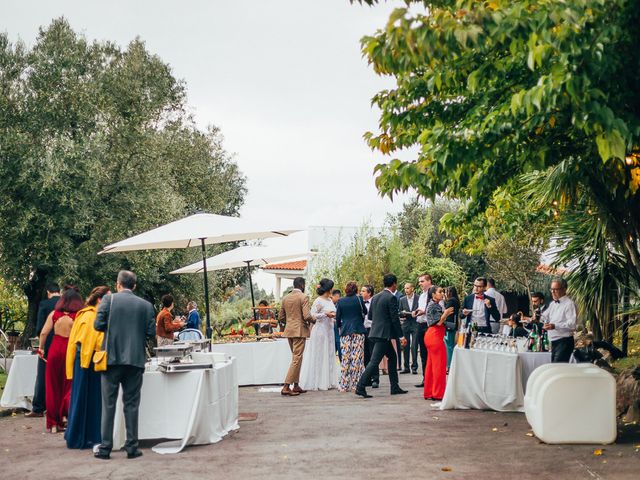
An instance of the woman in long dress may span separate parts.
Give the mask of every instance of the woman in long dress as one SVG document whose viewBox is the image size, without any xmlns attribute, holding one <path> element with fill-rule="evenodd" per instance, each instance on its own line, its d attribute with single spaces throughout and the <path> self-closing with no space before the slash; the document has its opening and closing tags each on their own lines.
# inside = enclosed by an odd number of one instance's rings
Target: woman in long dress
<svg viewBox="0 0 640 480">
<path fill-rule="evenodd" d="M 87 306 L 77 313 L 68 341 L 66 363 L 66 378 L 72 381 L 67 428 L 64 435 L 68 448 L 75 449 L 81 449 L 88 448 L 101 443 L 101 378 L 100 373 L 94 370 L 93 357 L 94 352 L 101 349 L 104 334 L 95 330 L 93 326 L 99 304 L 104 296 L 110 292 L 107 286 L 94 287 L 87 300 Z"/>
<path fill-rule="evenodd" d="M 336 313 L 336 308 L 331 298 L 331 294 L 334 282 L 328 279 L 322 279 L 316 290 L 319 295 L 311 306 L 311 315 L 315 323 L 306 344 L 301 368 L 300 383 L 302 390 L 327 390 L 338 386 L 338 372 L 335 349 L 334 320 Z"/>
<path fill-rule="evenodd" d="M 40 345 L 44 345 L 49 332 L 54 329 L 54 336 L 48 351 L 45 379 L 46 393 L 46 428 L 53 433 L 65 430 L 70 398 L 71 381 L 66 379 L 66 357 L 68 340 L 76 314 L 84 305 L 84 301 L 74 287 L 70 287 L 63 293 L 54 310 L 47 319 L 40 335 Z"/>
<path fill-rule="evenodd" d="M 444 339 L 446 330 L 444 324 L 448 316 L 454 312 L 454 306 L 449 307 L 444 311 L 440 304 L 444 297 L 444 292 L 442 288 L 437 286 L 432 286 L 428 292 L 428 304 L 426 313 L 428 328 L 424 341 L 427 351 L 427 361 L 424 382 L 424 398 L 428 400 L 434 400 L 441 401 L 444 395 L 446 384 L 447 352 L 446 345 Z"/>
</svg>

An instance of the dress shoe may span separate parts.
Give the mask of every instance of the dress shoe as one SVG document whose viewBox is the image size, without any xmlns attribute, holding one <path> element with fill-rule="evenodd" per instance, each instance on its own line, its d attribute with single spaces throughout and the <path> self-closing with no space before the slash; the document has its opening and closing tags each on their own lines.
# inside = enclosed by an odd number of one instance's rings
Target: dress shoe
<svg viewBox="0 0 640 480">
<path fill-rule="evenodd" d="M 417 370 L 412 370 L 412 372 L 411 373 L 415 375 L 417 375 L 418 371 L 417 373 Z"/>
<path fill-rule="evenodd" d="M 398 373 L 403 374 L 409 374 L 410 372 L 410 370 L 408 369 L 404 369 Z"/>
<path fill-rule="evenodd" d="M 307 393 L 307 390 L 305 390 L 299 387 L 295 387 L 290 391 L 296 392 L 300 394 Z"/>
<path fill-rule="evenodd" d="M 372 383 L 371 387 L 375 389 L 379 388 L 379 383 L 377 382 L 372 382 Z"/>
<path fill-rule="evenodd" d="M 391 395 L 404 394 L 408 393 L 408 391 L 406 390 L 401 389 L 400 387 L 395 387 L 397 388 L 393 388 L 390 393 Z"/>
<path fill-rule="evenodd" d="M 34 412 L 33 411 L 26 413 L 24 416 L 27 418 L 39 418 L 44 416 L 44 413 L 40 412 Z"/>
<path fill-rule="evenodd" d="M 286 396 L 296 396 L 300 395 L 300 393 L 292 390 L 282 390 L 281 393 L 281 395 Z"/>
<path fill-rule="evenodd" d="M 99 459 L 106 460 L 110 459 L 110 454 L 105 452 L 98 451 L 94 453 L 94 457 Z"/>
<path fill-rule="evenodd" d="M 417 388 L 424 388 L 424 382 L 421 383 L 417 385 L 414 386 Z"/>
<path fill-rule="evenodd" d="M 140 450 L 135 450 L 135 451 L 127 453 L 127 457 L 128 459 L 132 459 L 137 458 L 143 455 L 143 452 Z"/>
<path fill-rule="evenodd" d="M 372 396 L 368 394 L 364 388 L 362 389 L 360 389 L 356 388 L 355 394 L 364 398 L 372 398 Z"/>
</svg>

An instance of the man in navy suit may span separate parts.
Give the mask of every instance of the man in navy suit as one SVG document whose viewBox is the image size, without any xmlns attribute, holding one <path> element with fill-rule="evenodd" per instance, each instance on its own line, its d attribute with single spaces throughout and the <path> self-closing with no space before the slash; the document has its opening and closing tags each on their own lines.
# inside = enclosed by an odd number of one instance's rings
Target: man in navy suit
<svg viewBox="0 0 640 480">
<path fill-rule="evenodd" d="M 473 322 L 477 323 L 479 332 L 491 334 L 491 318 L 499 322 L 500 318 L 500 314 L 496 305 L 495 299 L 485 294 L 487 283 L 486 277 L 477 277 L 474 282 L 474 293 L 465 297 L 462 310 L 463 316 L 466 320 L 464 324 L 466 326 Z"/>
<path fill-rule="evenodd" d="M 418 296 L 414 291 L 414 284 L 407 282 L 404 287 L 405 296 L 400 299 L 400 313 L 399 315 L 402 329 L 404 336 L 407 341 L 407 347 L 403 350 L 404 360 L 404 368 L 400 373 L 412 373 L 417 374 L 418 365 L 417 360 L 418 347 L 416 338 L 417 334 L 417 324 L 416 319 L 412 316 L 412 312 L 418 310 Z M 410 364 L 410 355 L 412 362 Z"/>
<path fill-rule="evenodd" d="M 383 279 L 384 290 L 374 296 L 371 301 L 371 307 L 368 313 L 368 317 L 372 322 L 369 338 L 373 344 L 370 360 L 357 385 L 355 394 L 366 398 L 372 398 L 367 393 L 365 388 L 378 368 L 380 362 L 385 355 L 388 359 L 388 366 L 391 395 L 408 393 L 399 387 L 397 368 L 397 355 L 391 342 L 392 338 L 398 338 L 402 347 L 406 347 L 406 341 L 402 333 L 398 313 L 398 300 L 395 294 L 397 287 L 397 277 L 392 274 L 386 274 Z"/>
</svg>

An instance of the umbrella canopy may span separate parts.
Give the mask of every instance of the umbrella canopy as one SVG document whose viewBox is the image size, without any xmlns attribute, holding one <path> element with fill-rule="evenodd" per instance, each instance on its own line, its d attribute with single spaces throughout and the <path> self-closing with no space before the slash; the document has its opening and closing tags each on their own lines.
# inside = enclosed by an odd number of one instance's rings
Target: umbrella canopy
<svg viewBox="0 0 640 480">
<path fill-rule="evenodd" d="M 264 238 L 286 236 L 302 229 L 266 227 L 250 221 L 239 218 L 205 213 L 198 213 L 156 228 L 105 247 L 99 254 L 140 250 L 185 248 L 207 244 L 213 244 Z"/>
<path fill-rule="evenodd" d="M 211 271 L 238 268 L 250 266 L 260 266 L 274 262 L 312 256 L 316 253 L 308 251 L 292 251 L 288 253 L 281 248 L 277 248 L 266 246 L 242 246 L 206 259 L 206 265 L 207 271 Z M 177 274 L 200 273 L 204 272 L 204 266 L 203 261 L 199 261 L 192 264 L 170 272 L 172 274 Z"/>
<path fill-rule="evenodd" d="M 286 236 L 302 229 L 284 228 L 268 228 L 257 223 L 238 218 L 206 213 L 198 213 L 148 231 L 105 247 L 99 254 L 143 250 L 185 248 L 199 246 L 201 247 L 203 263 L 207 272 L 206 263 L 205 245 L 255 239 Z M 208 278 L 203 276 L 205 295 L 206 321 L 206 329 L 207 337 L 211 338 L 212 332 L 210 321 Z"/>
</svg>

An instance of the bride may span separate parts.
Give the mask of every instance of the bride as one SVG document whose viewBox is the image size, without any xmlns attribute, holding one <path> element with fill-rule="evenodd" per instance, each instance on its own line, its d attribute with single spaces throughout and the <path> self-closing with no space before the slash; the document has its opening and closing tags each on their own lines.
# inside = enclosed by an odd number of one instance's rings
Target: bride
<svg viewBox="0 0 640 480">
<path fill-rule="evenodd" d="M 337 387 L 338 381 L 338 371 L 336 359 L 334 329 L 334 323 L 336 309 L 331 297 L 334 282 L 329 279 L 322 279 L 316 290 L 318 295 L 311 308 L 311 315 L 315 322 L 305 348 L 301 369 L 300 384 L 304 390 L 326 390 Z"/>
</svg>

